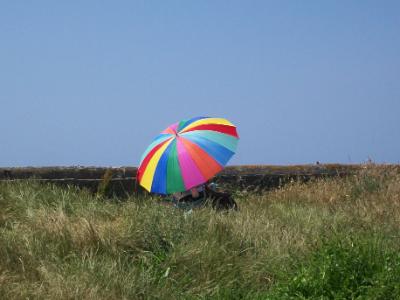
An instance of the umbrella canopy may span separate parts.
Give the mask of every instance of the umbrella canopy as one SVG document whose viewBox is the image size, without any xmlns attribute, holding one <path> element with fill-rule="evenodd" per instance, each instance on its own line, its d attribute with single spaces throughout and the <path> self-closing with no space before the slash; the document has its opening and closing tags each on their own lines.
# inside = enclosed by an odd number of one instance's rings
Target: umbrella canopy
<svg viewBox="0 0 400 300">
<path fill-rule="evenodd" d="M 235 152 L 238 140 L 238 136 L 236 128 L 232 123 L 227 120 L 222 118 L 198 117 L 187 120 L 183 120 L 168 127 L 157 136 L 145 151 L 143 155 L 138 169 L 137 180 L 147 191 L 160 194 L 168 194 L 185 191 L 204 183 L 222 170 L 232 156 Z"/>
</svg>

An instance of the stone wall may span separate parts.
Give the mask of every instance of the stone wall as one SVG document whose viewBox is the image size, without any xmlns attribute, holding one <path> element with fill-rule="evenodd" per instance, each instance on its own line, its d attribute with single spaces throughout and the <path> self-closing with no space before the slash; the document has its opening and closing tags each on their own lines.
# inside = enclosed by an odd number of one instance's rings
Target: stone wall
<svg viewBox="0 0 400 300">
<path fill-rule="evenodd" d="M 136 174 L 137 168 L 133 167 L 115 167 L 111 168 L 101 167 L 25 167 L 21 168 L 0 168 L 0 181 L 8 180 L 25 180 L 30 179 L 46 183 L 47 182 L 63 185 L 72 185 L 88 189 L 96 193 L 100 188 L 109 195 L 124 196 L 130 195 L 136 191 Z M 359 165 L 321 164 L 310 165 L 276 166 L 258 165 L 228 166 L 212 180 L 218 183 L 222 188 L 246 190 L 251 191 L 259 191 L 266 190 L 280 186 L 292 180 L 296 180 L 307 181 L 313 178 L 325 177 L 342 176 L 353 174 L 362 167 Z M 137 192 L 143 192 L 140 187 Z"/>
</svg>

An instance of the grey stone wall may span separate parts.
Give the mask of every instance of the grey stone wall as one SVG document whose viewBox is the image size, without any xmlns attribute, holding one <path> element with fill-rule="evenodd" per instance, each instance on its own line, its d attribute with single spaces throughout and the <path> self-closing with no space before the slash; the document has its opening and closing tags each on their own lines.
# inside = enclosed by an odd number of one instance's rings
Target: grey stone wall
<svg viewBox="0 0 400 300">
<path fill-rule="evenodd" d="M 133 167 L 114 167 L 110 168 L 102 167 L 34 167 L 12 168 L 0 168 L 0 181 L 21 180 L 26 180 L 28 179 L 65 185 L 72 185 L 88 189 L 96 193 L 101 188 L 107 195 L 126 196 L 135 193 L 135 191 L 142 192 L 141 187 L 137 189 L 136 182 L 136 174 L 137 168 Z M 259 191 L 266 190 L 280 186 L 292 180 L 308 181 L 313 178 L 325 177 L 342 176 L 353 174 L 362 167 L 360 165 L 320 164 L 314 165 L 273 166 L 263 165 L 254 165 L 232 166 L 227 167 L 212 180 L 224 188 L 229 189 L 236 189 L 252 191 Z"/>
</svg>

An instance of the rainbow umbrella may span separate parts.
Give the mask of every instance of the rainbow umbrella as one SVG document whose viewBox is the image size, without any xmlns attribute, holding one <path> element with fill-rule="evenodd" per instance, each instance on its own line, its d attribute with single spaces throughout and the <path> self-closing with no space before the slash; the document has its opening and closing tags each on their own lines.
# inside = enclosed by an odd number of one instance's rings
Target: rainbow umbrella
<svg viewBox="0 0 400 300">
<path fill-rule="evenodd" d="M 183 120 L 168 127 L 156 137 L 143 154 L 138 170 L 137 179 L 140 184 L 149 192 L 161 194 L 168 194 L 185 191 L 204 183 L 222 170 L 232 156 L 235 152 L 239 138 L 235 126 L 227 120 L 222 118 L 198 117 L 187 120 Z"/>
</svg>

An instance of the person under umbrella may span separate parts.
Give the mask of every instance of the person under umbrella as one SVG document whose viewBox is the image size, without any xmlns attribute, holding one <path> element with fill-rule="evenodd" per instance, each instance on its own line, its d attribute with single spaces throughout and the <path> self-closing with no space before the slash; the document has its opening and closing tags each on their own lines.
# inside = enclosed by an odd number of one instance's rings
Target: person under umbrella
<svg viewBox="0 0 400 300">
<path fill-rule="evenodd" d="M 183 120 L 168 127 L 157 136 L 143 154 L 138 170 L 138 174 L 137 179 L 140 185 L 150 192 L 162 195 L 167 195 L 177 193 L 185 193 L 184 196 L 188 196 L 187 192 L 194 198 L 198 198 L 202 191 L 202 185 L 222 170 L 229 160 L 235 153 L 239 137 L 235 126 L 227 120 L 222 118 L 198 117 L 187 120 Z"/>
</svg>

